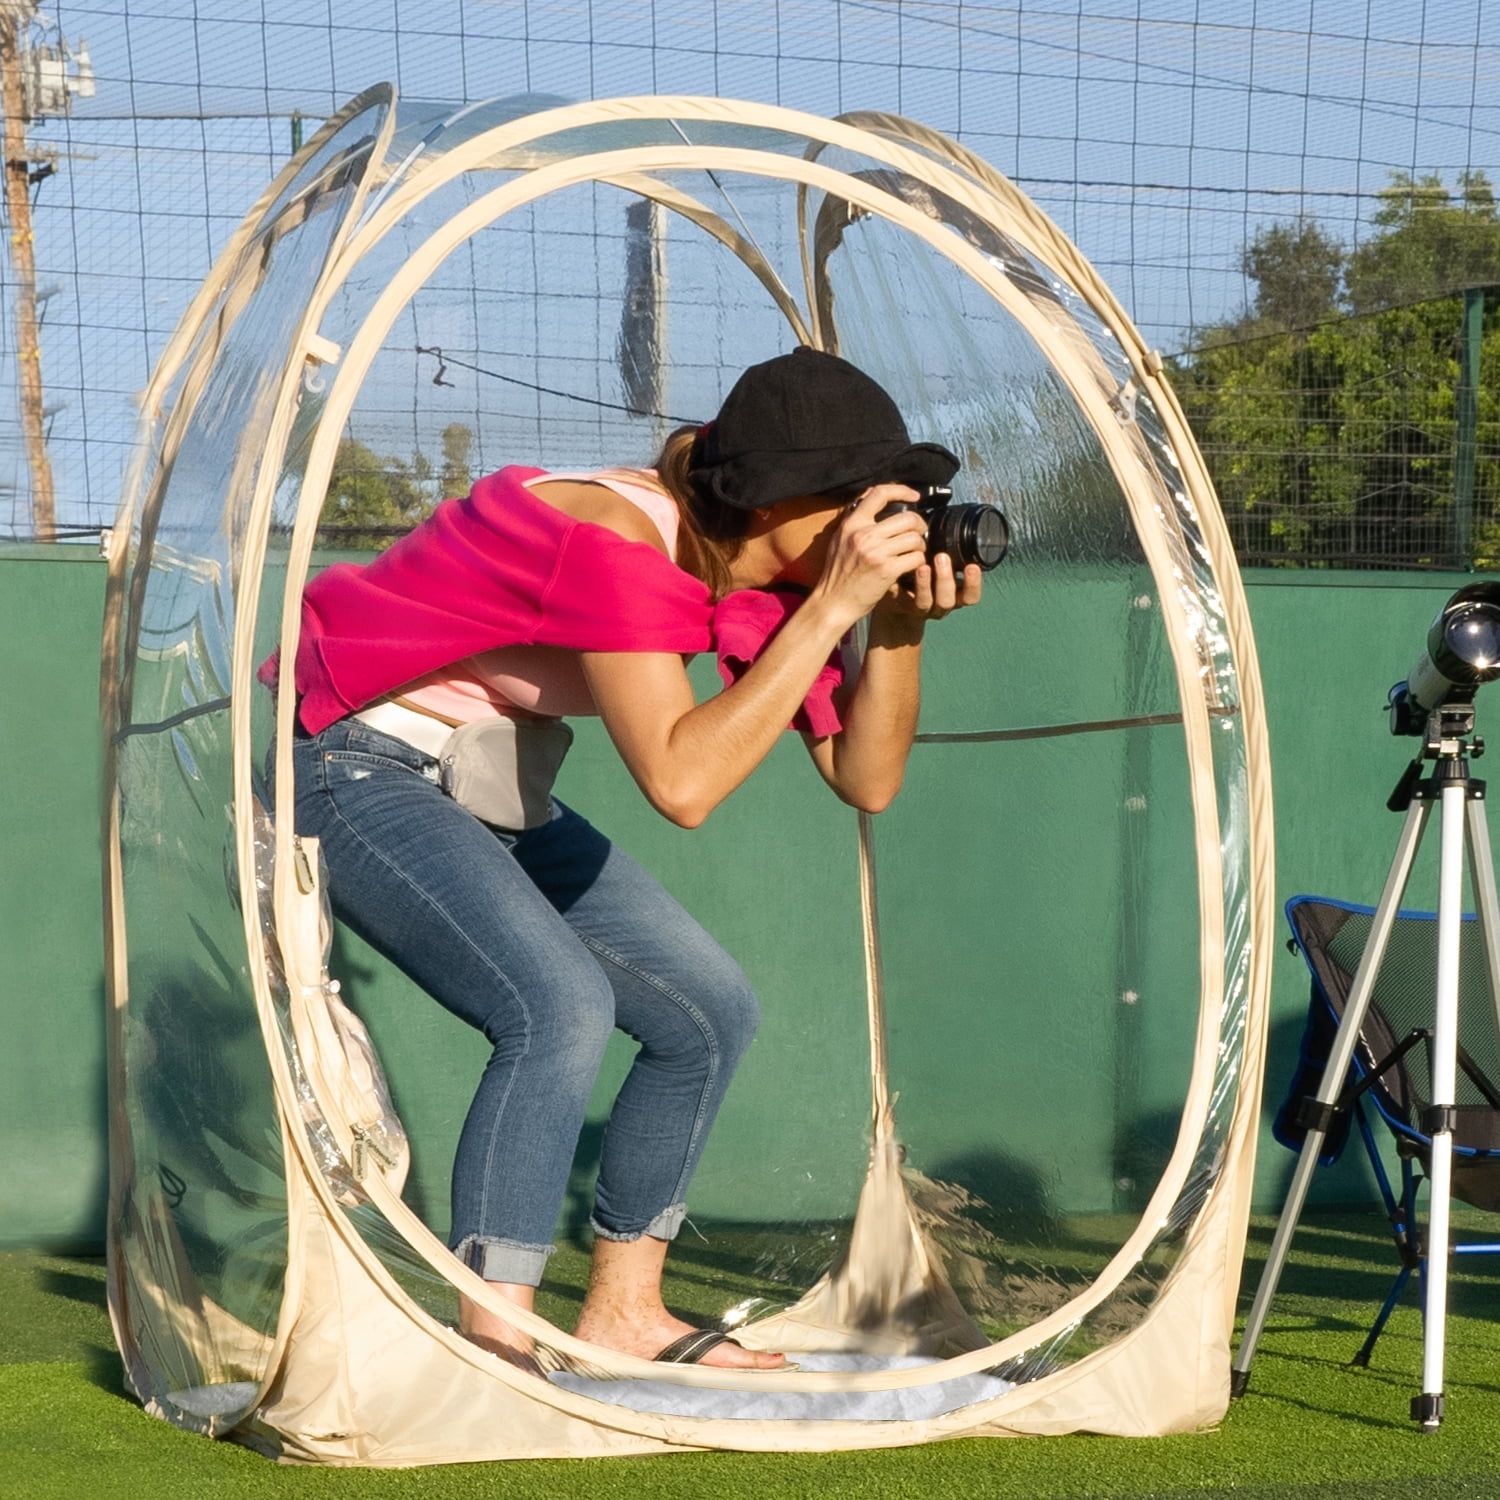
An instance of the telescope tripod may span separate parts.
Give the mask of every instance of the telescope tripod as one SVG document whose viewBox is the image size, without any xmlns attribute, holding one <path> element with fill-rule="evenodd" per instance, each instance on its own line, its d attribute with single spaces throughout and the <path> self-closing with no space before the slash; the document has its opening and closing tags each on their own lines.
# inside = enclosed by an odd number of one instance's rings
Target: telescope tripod
<svg viewBox="0 0 1500 1500">
<path fill-rule="evenodd" d="M 1387 806 L 1406 815 L 1395 854 L 1316 1095 L 1303 1101 L 1298 1121 L 1307 1131 L 1233 1368 L 1231 1390 L 1236 1397 L 1248 1387 L 1250 1368 L 1328 1130 L 1348 1101 L 1344 1096 L 1350 1066 L 1388 942 L 1431 812 L 1440 809 L 1439 891 L 1434 1025 L 1430 1071 L 1432 1103 L 1420 1112 L 1419 1129 L 1431 1139 L 1428 1175 L 1430 1193 L 1423 1308 L 1423 1370 L 1421 1392 L 1411 1400 L 1411 1416 L 1426 1431 L 1436 1431 L 1442 1421 L 1452 1157 L 1456 1107 L 1460 946 L 1464 866 L 1467 859 L 1495 1004 L 1500 1007 L 1500 911 L 1484 804 L 1485 783 L 1470 775 L 1469 760 L 1483 755 L 1484 742 L 1474 737 L 1473 703 L 1457 703 L 1434 710 L 1426 724 L 1423 747 L 1393 791 Z"/>
</svg>

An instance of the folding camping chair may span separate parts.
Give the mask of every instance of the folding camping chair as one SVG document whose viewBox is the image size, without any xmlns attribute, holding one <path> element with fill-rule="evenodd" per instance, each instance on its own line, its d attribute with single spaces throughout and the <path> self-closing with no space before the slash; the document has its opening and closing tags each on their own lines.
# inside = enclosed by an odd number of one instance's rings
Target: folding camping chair
<svg viewBox="0 0 1500 1500">
<path fill-rule="evenodd" d="M 1319 1164 L 1336 1162 L 1347 1143 L 1351 1124 L 1357 1127 L 1386 1207 L 1401 1266 L 1354 1364 L 1364 1366 L 1414 1270 L 1425 1277 L 1426 1256 L 1416 1204 L 1419 1182 L 1427 1175 L 1431 1138 L 1417 1126 L 1429 1099 L 1437 932 L 1436 913 L 1398 913 Z M 1500 1023 L 1488 975 L 1481 929 L 1473 914 L 1464 915 L 1461 937 L 1457 1115 L 1453 1138 L 1452 1197 L 1476 1208 L 1500 1213 Z M 1374 908 L 1303 895 L 1289 900 L 1285 910 L 1293 935 L 1288 947 L 1303 955 L 1311 974 L 1311 992 L 1299 1064 L 1272 1128 L 1278 1142 L 1299 1151 L 1306 1132 L 1303 1110 L 1318 1086 L 1371 928 Z M 1401 1171 L 1400 1193 L 1394 1190 L 1379 1150 L 1367 1103 L 1394 1135 Z M 1500 1253 L 1500 1241 L 1452 1244 L 1454 1255 Z"/>
</svg>

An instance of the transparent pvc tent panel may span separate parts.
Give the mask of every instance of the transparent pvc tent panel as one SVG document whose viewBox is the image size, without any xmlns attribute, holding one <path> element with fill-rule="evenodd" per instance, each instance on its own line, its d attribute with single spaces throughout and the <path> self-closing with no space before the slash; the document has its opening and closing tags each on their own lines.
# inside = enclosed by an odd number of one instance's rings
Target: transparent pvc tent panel
<svg viewBox="0 0 1500 1500">
<path fill-rule="evenodd" d="M 1219 1179 L 1251 1041 L 1251 829 L 1242 698 L 1215 565 L 1165 424 L 1089 291 L 997 224 L 996 185 L 925 133 L 870 116 L 869 147 L 734 119 L 725 101 L 695 103 L 722 118 L 677 117 L 645 100 L 631 118 L 537 126 L 527 99 L 402 114 L 345 233 L 307 242 L 301 267 L 328 262 L 316 332 L 355 360 L 299 382 L 280 479 L 271 487 L 254 660 L 277 644 L 284 591 L 299 589 L 324 489 L 357 497 L 359 469 L 396 461 L 413 491 L 520 463 L 561 471 L 648 463 L 668 431 L 710 417 L 741 368 L 806 341 L 837 350 L 887 386 L 916 435 L 962 455 L 957 498 L 1003 504 L 1012 526 L 1012 555 L 986 582 L 987 600 L 930 631 L 920 732 L 901 797 L 864 828 L 815 781 L 792 737 L 701 831 L 654 845 L 654 871 L 686 905 L 712 905 L 716 937 L 747 967 L 764 1007 L 763 1029 L 726 1102 L 690 1194 L 690 1224 L 668 1258 L 667 1300 L 722 1315 L 752 1336 L 763 1318 L 782 1347 L 810 1293 L 845 1264 L 871 1156 L 873 985 L 877 1105 L 892 1096 L 909 1211 L 960 1309 L 899 1379 L 934 1391 L 925 1405 L 836 1409 L 889 1421 L 991 1404 L 1120 1338 L 1152 1310 Z M 393 1282 L 441 1323 L 453 1324 L 460 1285 L 442 1261 L 452 1149 L 483 1044 L 434 1018 L 414 1023 L 398 991 L 332 972 L 369 1029 L 412 1151 L 391 1186 L 357 1179 L 324 1065 L 308 1058 L 307 1002 L 277 967 L 286 926 L 265 909 L 273 1071 L 264 1066 L 233 889 L 198 878 L 197 904 L 158 928 L 158 968 L 192 957 L 176 1008 L 236 1009 L 246 1055 L 213 1053 L 243 1081 L 235 1225 L 211 1230 L 200 1278 L 246 1274 L 239 1312 L 268 1359 L 285 1256 L 278 1118 L 309 1141 L 334 1211 Z M 208 713 L 121 763 L 120 788 L 151 787 L 122 822 L 134 1005 L 137 933 L 166 884 L 130 872 L 161 827 L 191 826 L 197 855 L 172 867 L 177 879 L 231 857 L 229 746 Z M 643 1412 L 820 1418 L 812 1376 L 781 1376 L 790 1408 L 694 1404 L 699 1373 L 667 1372 L 665 1394 L 542 1339 L 556 1381 Z M 629 849 L 651 818 L 594 725 L 584 724 L 558 793 Z M 231 574 L 238 527 L 198 490 L 182 514 L 214 537 Z M 301 356 L 284 343 L 297 309 L 277 308 L 259 344 L 267 371 Z M 205 655 L 234 636 L 234 589 L 195 584 L 214 604 Z M 271 699 L 257 689 L 244 754 L 258 768 L 271 745 Z M 589 1129 L 596 1133 L 628 1057 L 607 1059 Z M 718 688 L 709 661 L 692 664 L 700 698 Z M 228 387 L 214 419 L 227 431 L 237 395 Z M 263 837 L 262 893 L 280 864 Z M 393 303 L 391 289 L 419 263 L 422 278 Z M 266 1373 L 264 1361 L 236 1367 L 246 1387 Z M 266 806 L 285 820 L 288 793 L 278 786 Z M 569 1211 L 587 1213 L 586 1173 Z M 189 601 L 180 579 L 161 598 Z"/>
<path fill-rule="evenodd" d="M 148 413 L 143 464 L 121 517 L 122 643 L 106 709 L 111 729 L 120 876 L 115 893 L 126 933 L 113 1003 L 114 1135 L 111 1230 L 128 1373 L 143 1399 L 191 1424 L 226 1428 L 254 1402 L 272 1359 L 287 1265 L 287 1202 L 280 1119 L 247 963 L 231 786 L 231 664 L 250 502 L 267 443 L 283 369 L 296 348 L 298 321 L 353 204 L 384 109 L 377 105 L 344 121 L 265 205 L 241 252 L 226 257 L 225 277 L 157 410 Z"/>
</svg>

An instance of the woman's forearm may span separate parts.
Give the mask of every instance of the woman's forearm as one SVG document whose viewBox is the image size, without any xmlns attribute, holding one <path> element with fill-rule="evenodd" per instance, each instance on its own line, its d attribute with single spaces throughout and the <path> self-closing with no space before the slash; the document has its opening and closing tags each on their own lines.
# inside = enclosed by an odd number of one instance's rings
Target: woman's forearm
<svg viewBox="0 0 1500 1500">
<path fill-rule="evenodd" d="M 628 768 L 653 806 L 680 826 L 694 827 L 749 776 L 784 732 L 849 623 L 847 612 L 814 592 L 788 619 L 738 681 L 717 696 L 695 706 L 690 685 L 677 659 L 620 653 L 583 653 L 584 671 L 598 709 Z M 644 704 L 657 704 L 657 712 L 642 712 Z"/>
<path fill-rule="evenodd" d="M 814 596 L 797 609 L 735 684 L 680 717 L 669 731 L 666 750 L 676 770 L 675 779 L 688 816 L 685 826 L 694 826 L 749 776 L 775 745 L 801 705 L 846 626 Z"/>
<path fill-rule="evenodd" d="M 871 616 L 868 643 L 858 678 L 844 713 L 844 728 L 833 740 L 834 785 L 844 799 L 871 812 L 882 810 L 899 791 L 917 726 L 920 706 L 920 669 L 924 622 L 878 611 Z"/>
</svg>

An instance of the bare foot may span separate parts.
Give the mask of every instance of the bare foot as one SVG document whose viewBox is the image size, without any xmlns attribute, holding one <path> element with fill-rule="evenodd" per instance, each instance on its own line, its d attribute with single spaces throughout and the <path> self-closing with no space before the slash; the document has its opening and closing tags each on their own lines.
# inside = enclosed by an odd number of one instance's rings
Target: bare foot
<svg viewBox="0 0 1500 1500">
<path fill-rule="evenodd" d="M 668 1242 L 647 1234 L 632 1240 L 616 1240 L 601 1236 L 595 1240 L 589 1285 L 574 1335 L 585 1341 L 650 1360 L 695 1328 L 672 1315 L 664 1306 L 660 1289 Z M 752 1370 L 776 1370 L 788 1367 L 783 1354 L 754 1351 L 730 1340 L 714 1347 L 698 1363 L 712 1367 Z"/>
<path fill-rule="evenodd" d="M 665 1308 L 628 1318 L 617 1313 L 594 1312 L 586 1307 L 575 1330 L 575 1337 L 590 1343 L 651 1360 L 666 1347 L 694 1329 L 694 1325 L 672 1316 Z M 787 1368 L 784 1354 L 749 1349 L 731 1340 L 713 1348 L 698 1363 L 712 1367 L 763 1370 L 773 1370 Z"/>
<path fill-rule="evenodd" d="M 512 1335 L 509 1342 L 461 1329 L 463 1336 L 471 1342 L 529 1374 L 545 1378 L 545 1371 L 534 1353 L 534 1343 L 520 1335 Z"/>
<path fill-rule="evenodd" d="M 529 1373 L 543 1377 L 544 1371 L 536 1356 L 534 1339 L 519 1332 L 501 1317 L 465 1297 L 460 1298 L 459 1330 L 463 1336 L 476 1345 Z M 509 1284 L 489 1283 L 493 1290 L 518 1305 L 530 1308 L 534 1288 L 512 1288 Z"/>
</svg>

